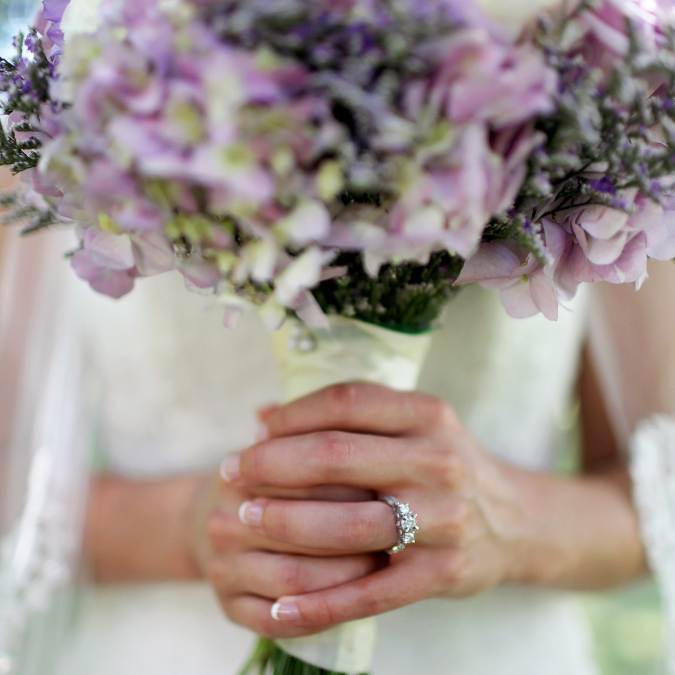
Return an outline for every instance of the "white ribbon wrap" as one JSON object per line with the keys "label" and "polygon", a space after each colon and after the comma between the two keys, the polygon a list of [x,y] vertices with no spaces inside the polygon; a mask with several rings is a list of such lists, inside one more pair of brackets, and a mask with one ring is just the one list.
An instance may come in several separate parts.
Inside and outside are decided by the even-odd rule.
{"label": "white ribbon wrap", "polygon": [[[415,389],[431,342],[431,333],[413,335],[396,332],[365,323],[340,317],[330,317],[330,329],[314,333],[316,343],[312,349],[298,349],[297,324],[288,321],[275,335],[275,351],[279,366],[285,398],[288,402],[329,385],[351,381],[369,381],[403,391]],[[374,619],[366,619],[345,624],[315,636],[279,641],[279,645],[288,653],[304,661],[326,669],[348,674],[365,672],[371,669],[376,637],[376,624]]]}

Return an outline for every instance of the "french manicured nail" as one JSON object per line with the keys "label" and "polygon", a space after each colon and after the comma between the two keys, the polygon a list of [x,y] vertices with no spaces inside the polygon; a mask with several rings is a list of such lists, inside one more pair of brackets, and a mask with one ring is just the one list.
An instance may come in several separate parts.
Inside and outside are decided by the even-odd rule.
{"label": "french manicured nail", "polygon": [[236,480],[240,474],[240,457],[237,452],[226,457],[221,464],[220,471],[222,479],[228,482]]}
{"label": "french manicured nail", "polygon": [[250,526],[257,527],[262,523],[264,508],[261,503],[254,501],[244,501],[239,508],[239,518],[242,523]]}
{"label": "french manicured nail", "polygon": [[300,618],[300,613],[297,604],[289,600],[280,600],[273,605],[271,609],[271,614],[274,620],[281,622],[297,622]]}

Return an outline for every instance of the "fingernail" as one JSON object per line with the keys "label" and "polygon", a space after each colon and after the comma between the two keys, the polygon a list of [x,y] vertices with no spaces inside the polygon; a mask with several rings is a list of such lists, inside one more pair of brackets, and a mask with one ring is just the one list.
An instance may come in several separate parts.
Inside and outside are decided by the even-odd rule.
{"label": "fingernail", "polygon": [[267,418],[281,406],[274,404],[272,405],[265,406],[259,409],[257,415],[259,420],[264,423]]}
{"label": "fingernail", "polygon": [[300,613],[297,604],[289,600],[280,600],[273,605],[271,609],[271,615],[274,620],[282,622],[297,622],[300,618]]}
{"label": "fingernail", "polygon": [[265,441],[269,439],[269,432],[267,426],[261,421],[259,421],[257,426],[256,437],[256,441],[261,442]]}
{"label": "fingernail", "polygon": [[262,523],[264,508],[261,503],[254,501],[244,501],[239,508],[239,518],[242,523],[253,527],[257,527]]}
{"label": "fingernail", "polygon": [[225,458],[221,463],[220,472],[222,479],[228,482],[236,480],[240,474],[240,455],[237,453],[233,453]]}

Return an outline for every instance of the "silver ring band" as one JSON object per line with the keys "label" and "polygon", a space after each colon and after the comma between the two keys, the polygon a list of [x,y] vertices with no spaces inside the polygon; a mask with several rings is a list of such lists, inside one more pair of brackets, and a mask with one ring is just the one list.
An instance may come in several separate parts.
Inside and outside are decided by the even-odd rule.
{"label": "silver ring band", "polygon": [[404,551],[408,545],[413,545],[416,541],[416,534],[420,529],[417,521],[418,515],[413,512],[409,504],[401,502],[393,496],[380,497],[380,500],[390,506],[394,512],[395,522],[398,534],[398,541],[394,546],[387,550],[388,555],[392,555],[400,553]]}

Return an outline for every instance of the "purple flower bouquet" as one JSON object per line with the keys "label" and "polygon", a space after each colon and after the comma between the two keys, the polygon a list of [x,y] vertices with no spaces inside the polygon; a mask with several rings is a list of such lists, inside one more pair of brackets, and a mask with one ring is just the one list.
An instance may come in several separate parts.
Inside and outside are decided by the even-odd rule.
{"label": "purple flower bouquet", "polygon": [[[25,190],[3,200],[28,233],[60,223],[78,229],[80,246],[68,255],[75,272],[97,291],[118,298],[131,291],[138,278],[176,270],[190,287],[210,290],[224,300],[227,324],[247,305],[257,306],[267,323],[276,328],[289,318],[330,344],[326,354],[310,343],[312,377],[302,377],[303,363],[285,363],[290,396],[337,379],[367,375],[400,387],[414,386],[422,350],[410,345],[432,327],[452,293],[473,282],[499,290],[506,310],[517,318],[541,313],[552,320],[582,282],[642,283],[649,259],[675,259],[675,0],[584,0],[549,4],[514,30],[497,21],[488,0],[107,0],[95,12],[74,0],[46,0],[35,27],[16,39],[16,58],[0,61],[1,110],[0,161],[25,177]],[[314,672],[283,654],[262,650],[261,661],[275,660],[276,672]],[[392,377],[372,361],[377,350],[398,367]],[[359,662],[333,670],[367,670]]]}
{"label": "purple flower bouquet", "polygon": [[26,173],[31,194],[22,196],[21,216],[33,216],[29,230],[60,221],[78,226],[82,246],[70,257],[74,270],[97,290],[117,298],[131,290],[137,278],[177,269],[190,285],[217,290],[260,306],[273,325],[290,312],[317,326],[332,312],[385,325],[421,330],[428,327],[453,289],[474,282],[500,288],[508,312],[521,317],[541,312],[552,319],[581,282],[641,283],[648,258],[675,258],[673,1],[605,0],[555,8],[535,18],[514,40],[472,3],[455,0],[343,0],[339,2],[195,0],[173,2],[106,0],[92,29],[73,36],[64,47],[60,23],[68,0],[47,1],[35,28],[17,40],[17,58],[0,63],[0,87],[7,116],[0,142],[0,161]]}

